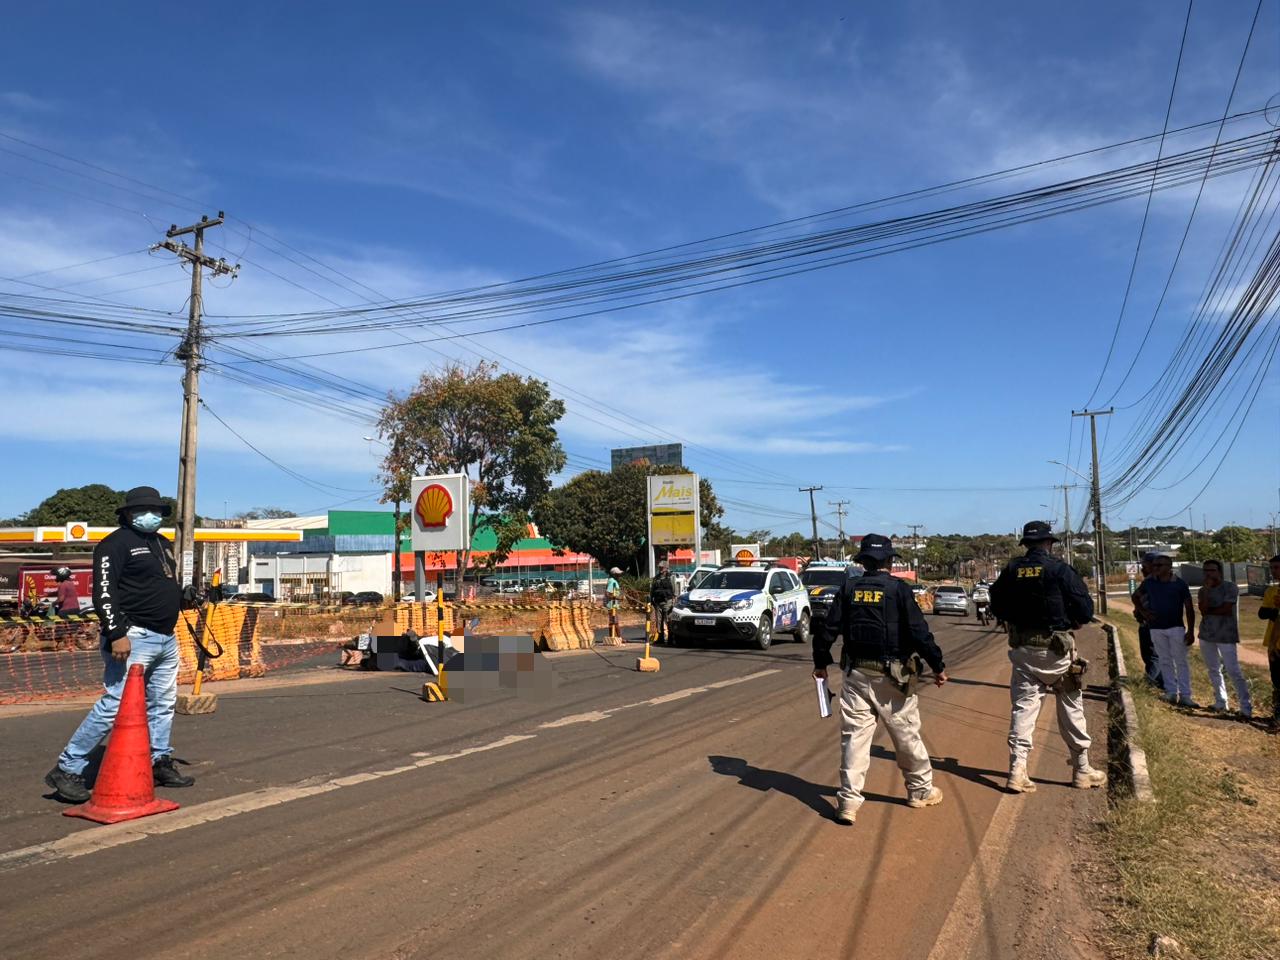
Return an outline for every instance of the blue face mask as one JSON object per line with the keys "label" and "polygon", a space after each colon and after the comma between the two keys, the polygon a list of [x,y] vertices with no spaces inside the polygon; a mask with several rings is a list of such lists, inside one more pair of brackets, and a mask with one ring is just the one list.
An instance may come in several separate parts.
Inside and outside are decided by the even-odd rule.
{"label": "blue face mask", "polygon": [[162,521],[162,517],[158,512],[150,511],[135,514],[130,518],[130,523],[137,531],[145,533],[154,533],[160,528]]}

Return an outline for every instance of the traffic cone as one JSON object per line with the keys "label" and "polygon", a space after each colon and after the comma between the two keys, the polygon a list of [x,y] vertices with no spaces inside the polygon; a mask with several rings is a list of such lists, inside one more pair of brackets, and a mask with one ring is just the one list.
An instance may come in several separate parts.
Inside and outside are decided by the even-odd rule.
{"label": "traffic cone", "polygon": [[109,738],[102,765],[89,802],[64,810],[64,815],[82,818],[104,824],[126,821],[178,809],[178,803],[155,797],[142,664],[134,664],[129,668],[119,709]]}

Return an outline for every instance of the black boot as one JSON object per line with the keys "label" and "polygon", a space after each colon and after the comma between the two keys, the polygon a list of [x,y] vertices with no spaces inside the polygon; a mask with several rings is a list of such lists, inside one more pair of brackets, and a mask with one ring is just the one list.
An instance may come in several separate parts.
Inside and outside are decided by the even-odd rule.
{"label": "black boot", "polygon": [[60,766],[56,766],[44,776],[44,782],[55,791],[58,799],[68,802],[78,804],[86,802],[90,799],[90,792],[87,788],[83,776],[65,771]]}
{"label": "black boot", "polygon": [[167,755],[157,759],[153,763],[153,778],[155,786],[175,788],[192,786],[195,782],[194,778],[183,774],[178,771],[173,757]]}

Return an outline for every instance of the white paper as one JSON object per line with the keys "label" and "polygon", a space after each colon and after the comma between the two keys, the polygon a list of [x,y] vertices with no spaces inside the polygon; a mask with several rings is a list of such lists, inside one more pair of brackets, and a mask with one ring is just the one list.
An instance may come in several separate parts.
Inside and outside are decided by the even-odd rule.
{"label": "white paper", "polygon": [[824,678],[815,678],[820,713],[820,717],[825,718],[829,717],[831,713],[826,681]]}

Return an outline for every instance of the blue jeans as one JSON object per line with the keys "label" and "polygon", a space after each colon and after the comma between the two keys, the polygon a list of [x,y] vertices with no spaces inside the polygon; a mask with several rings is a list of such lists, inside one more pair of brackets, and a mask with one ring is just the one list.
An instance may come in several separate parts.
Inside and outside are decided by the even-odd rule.
{"label": "blue jeans", "polygon": [[132,664],[142,664],[144,672],[150,745],[153,761],[171,753],[170,737],[177,695],[179,655],[176,637],[134,627],[127,633],[132,647],[127,662],[123,663],[112,658],[109,644],[103,639],[104,675],[104,692],[76,731],[59,757],[58,764],[64,771],[83,775],[89,755],[110,731],[118,711],[128,669]]}

